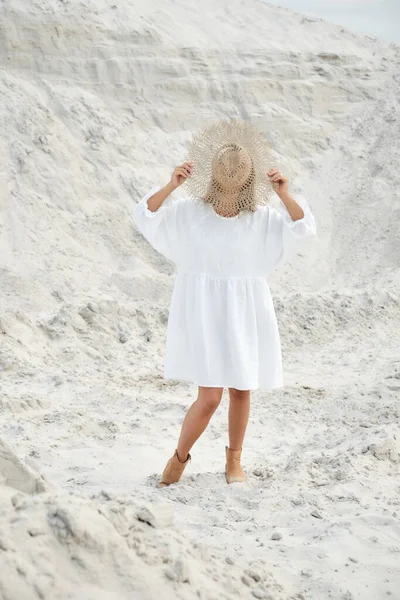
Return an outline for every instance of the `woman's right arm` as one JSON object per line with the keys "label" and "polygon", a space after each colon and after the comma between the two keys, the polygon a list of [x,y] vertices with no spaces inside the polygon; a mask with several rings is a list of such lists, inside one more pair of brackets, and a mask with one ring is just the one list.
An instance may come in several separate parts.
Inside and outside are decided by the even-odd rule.
{"label": "woman's right arm", "polygon": [[181,185],[185,181],[188,176],[189,178],[191,173],[192,167],[192,163],[186,162],[181,165],[175,168],[168,184],[159,190],[148,199],[147,202],[148,209],[152,212],[157,211],[163,203],[175,189]]}
{"label": "woman's right arm", "polygon": [[168,258],[176,262],[180,255],[180,245],[184,235],[188,211],[186,210],[187,202],[184,197],[167,204],[163,204],[170,194],[190,176],[191,166],[188,162],[174,169],[170,182],[165,187],[156,186],[143,197],[134,208],[132,215],[133,221],[141,233],[152,245],[155,249]]}

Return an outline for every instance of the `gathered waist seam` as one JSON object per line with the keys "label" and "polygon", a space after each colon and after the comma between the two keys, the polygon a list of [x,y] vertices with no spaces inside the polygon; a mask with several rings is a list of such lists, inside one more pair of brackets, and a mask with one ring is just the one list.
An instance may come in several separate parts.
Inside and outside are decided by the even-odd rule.
{"label": "gathered waist seam", "polygon": [[177,274],[187,274],[208,277],[214,279],[230,280],[233,279],[242,280],[249,279],[262,280],[266,281],[266,276],[260,275],[261,276],[253,275],[248,276],[244,275],[236,275],[238,276],[232,275],[220,276],[211,274],[206,272],[197,271],[186,269],[180,268],[177,270]]}

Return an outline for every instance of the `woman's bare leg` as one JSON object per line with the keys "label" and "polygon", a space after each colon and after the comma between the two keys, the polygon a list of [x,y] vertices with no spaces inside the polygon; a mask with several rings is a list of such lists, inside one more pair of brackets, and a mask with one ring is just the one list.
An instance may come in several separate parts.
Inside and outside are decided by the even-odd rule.
{"label": "woman's bare leg", "polygon": [[229,446],[231,450],[240,450],[242,446],[248,422],[250,407],[250,390],[238,390],[234,388],[229,388],[229,399],[230,397],[228,416],[229,438]]}
{"label": "woman's bare leg", "polygon": [[191,406],[185,416],[182,426],[177,448],[178,457],[181,462],[185,461],[193,445],[205,430],[211,418],[221,401],[223,388],[215,388],[199,386],[198,396],[196,400]]}

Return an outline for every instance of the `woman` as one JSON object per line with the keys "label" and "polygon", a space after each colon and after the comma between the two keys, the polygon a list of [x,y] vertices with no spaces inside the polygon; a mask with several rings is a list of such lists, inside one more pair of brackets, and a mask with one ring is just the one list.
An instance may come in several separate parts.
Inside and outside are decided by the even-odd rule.
{"label": "woman", "polygon": [[[304,197],[290,195],[287,177],[271,166],[270,148],[262,135],[249,124],[235,120],[207,128],[194,138],[189,154],[190,160],[175,168],[167,185],[154,188],[137,204],[133,216],[134,222],[153,247],[177,265],[177,272],[168,321],[164,377],[192,381],[198,386],[198,396],[184,418],[178,443],[173,456],[168,461],[159,483],[160,488],[178,481],[191,457],[190,450],[204,431],[221,400],[224,387],[229,389],[229,446],[225,447],[225,474],[227,483],[244,481],[246,477],[241,465],[241,452],[250,411],[250,390],[261,388],[269,389],[283,386],[280,338],[271,295],[266,278],[277,265],[290,257],[297,242],[315,233],[315,220]],[[169,195],[185,182],[192,197],[185,196],[164,206]],[[279,195],[280,203],[276,209],[268,203],[271,191]]]}

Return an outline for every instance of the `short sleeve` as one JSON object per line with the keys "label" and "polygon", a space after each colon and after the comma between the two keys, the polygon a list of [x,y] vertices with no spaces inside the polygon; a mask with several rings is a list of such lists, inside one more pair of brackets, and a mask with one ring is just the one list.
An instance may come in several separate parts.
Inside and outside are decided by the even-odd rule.
{"label": "short sleeve", "polygon": [[303,210],[304,215],[301,219],[293,220],[282,200],[276,207],[272,206],[267,206],[267,223],[264,241],[264,246],[265,256],[271,270],[279,264],[289,261],[295,254],[301,245],[302,241],[310,237],[316,236],[316,225],[314,217],[307,201],[302,195],[297,194],[293,194],[293,197]]}
{"label": "short sleeve", "polygon": [[177,263],[182,250],[182,242],[185,231],[185,224],[187,213],[186,206],[188,202],[184,197],[169,203],[164,203],[155,211],[151,211],[148,207],[148,201],[152,195],[161,189],[161,186],[155,186],[140,200],[133,210],[132,217],[133,222],[142,234],[153,247],[167,258]]}

